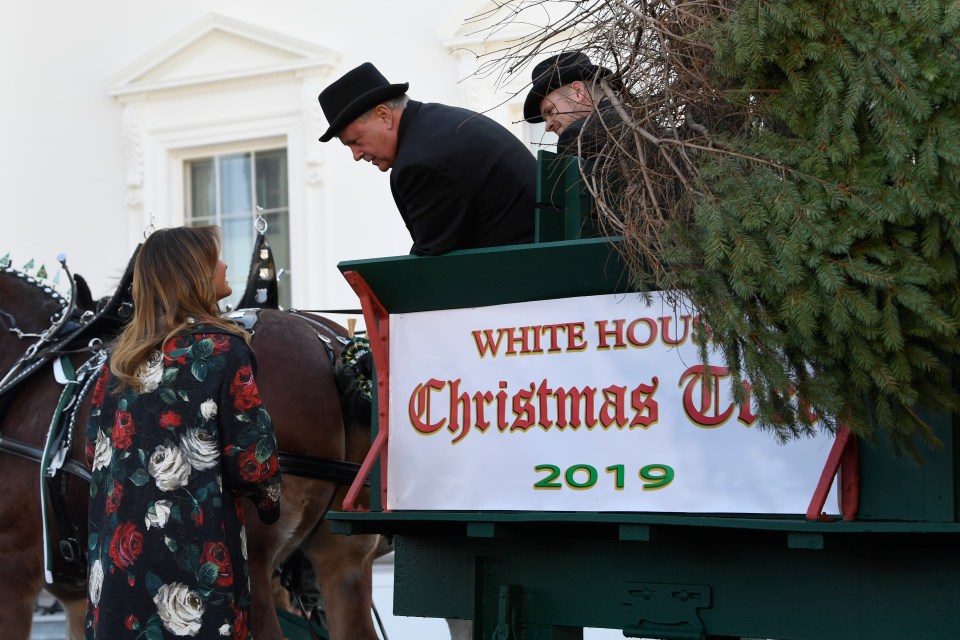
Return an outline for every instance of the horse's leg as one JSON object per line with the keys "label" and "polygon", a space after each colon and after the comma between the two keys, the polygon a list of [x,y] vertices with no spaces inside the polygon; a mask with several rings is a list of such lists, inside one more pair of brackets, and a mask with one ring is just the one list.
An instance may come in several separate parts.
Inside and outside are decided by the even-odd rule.
{"label": "horse's leg", "polygon": [[[13,640],[25,640],[29,638],[36,599],[43,585],[41,518],[39,506],[39,465],[3,453],[0,457],[0,511],[0,637]],[[21,403],[14,403],[9,410],[4,435],[29,442],[28,426],[33,424],[34,417]]]}
{"label": "horse's leg", "polygon": [[[384,549],[380,535],[358,535],[348,536],[331,534],[328,521],[324,521],[313,536],[301,547],[313,565],[318,578],[331,640],[374,640],[378,638],[372,621],[372,563]],[[360,464],[370,449],[370,429],[352,421],[345,424],[345,460]],[[343,486],[334,497],[330,509],[339,510],[348,489]],[[359,499],[361,505],[369,506],[369,489],[362,490]]]}
{"label": "horse's leg", "polygon": [[67,638],[70,640],[83,640],[84,636],[84,628],[87,605],[86,598],[70,599],[71,600],[59,599],[65,611],[67,623]]}
{"label": "horse's leg", "polygon": [[274,604],[272,592],[269,588],[273,570],[265,563],[251,559],[249,567],[252,590],[251,591],[251,611],[253,636],[258,640],[282,640],[283,637]]}
{"label": "horse's leg", "polygon": [[377,636],[372,620],[372,564],[379,546],[379,535],[357,535],[349,536],[330,534],[329,523],[325,522],[321,527],[302,548],[313,565],[318,578],[331,640],[376,640]]}
{"label": "horse's leg", "polygon": [[[4,568],[0,576],[0,626],[3,638],[13,640],[27,640],[30,636],[34,606],[41,587],[38,572],[26,563],[19,562],[16,553],[0,553],[0,563]],[[0,546],[2,546],[2,536],[0,536]]]}
{"label": "horse's leg", "polygon": [[[302,319],[277,311],[267,310],[261,313],[254,341],[259,366],[257,380],[263,402],[272,416],[280,449],[306,456],[339,460],[345,459],[345,432],[341,414],[339,394],[333,375],[331,358],[315,327]],[[332,482],[300,478],[290,474],[283,477],[280,521],[270,526],[261,525],[251,509],[247,509],[248,537],[252,592],[253,635],[258,640],[270,640],[279,636],[280,630],[272,596],[271,580],[274,569],[314,530],[330,503],[335,487]]]}
{"label": "horse's leg", "polygon": [[267,526],[260,523],[253,509],[246,505],[251,586],[251,610],[253,635],[258,640],[282,637],[276,610],[276,602],[272,588],[274,571],[279,565],[310,533],[317,525],[335,489],[335,485],[330,482],[285,476],[283,489],[280,520],[274,524]]}

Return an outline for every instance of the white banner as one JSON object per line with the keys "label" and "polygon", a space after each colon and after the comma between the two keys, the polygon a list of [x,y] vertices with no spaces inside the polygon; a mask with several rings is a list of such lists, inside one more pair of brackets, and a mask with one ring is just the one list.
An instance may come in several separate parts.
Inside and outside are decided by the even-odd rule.
{"label": "white banner", "polygon": [[[708,385],[692,338],[694,318],[677,311],[656,295],[649,307],[638,294],[584,297],[390,316],[390,427],[387,507],[394,510],[490,510],[738,513],[805,514],[834,438],[824,435],[779,445],[772,433],[756,430],[750,408],[733,405],[726,371],[714,364]],[[832,492],[826,508],[836,514],[836,498]]]}

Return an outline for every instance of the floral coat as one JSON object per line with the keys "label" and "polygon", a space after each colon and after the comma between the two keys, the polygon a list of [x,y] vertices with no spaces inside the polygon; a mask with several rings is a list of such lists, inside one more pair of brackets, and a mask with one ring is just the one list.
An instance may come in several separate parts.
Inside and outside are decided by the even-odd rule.
{"label": "floral coat", "polygon": [[255,501],[261,520],[270,524],[279,518],[280,479],[276,442],[270,417],[261,404],[254,376],[251,353],[241,339],[211,326],[195,325],[191,330],[168,341],[141,372],[142,393],[129,389],[118,396],[111,392],[113,379],[106,364],[102,369],[93,392],[91,416],[87,428],[87,462],[92,471],[89,508],[89,578],[86,638],[157,640],[176,637],[252,639],[249,616],[250,594],[244,516],[238,498],[246,495]]}

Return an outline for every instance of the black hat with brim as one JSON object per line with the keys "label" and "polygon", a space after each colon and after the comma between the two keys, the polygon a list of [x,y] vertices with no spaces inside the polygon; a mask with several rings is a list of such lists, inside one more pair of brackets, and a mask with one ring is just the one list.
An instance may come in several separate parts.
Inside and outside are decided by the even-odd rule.
{"label": "black hat with brim", "polygon": [[348,124],[377,105],[394,98],[404,95],[410,83],[390,84],[373,64],[366,62],[348,72],[322,91],[317,97],[329,125],[327,131],[318,139],[322,142],[327,142]]}
{"label": "black hat with brim", "polygon": [[562,86],[578,80],[587,82],[594,81],[613,73],[610,69],[592,64],[588,56],[580,51],[570,51],[553,56],[542,61],[535,66],[532,72],[532,87],[526,98],[524,105],[524,120],[531,123],[537,123],[544,122],[541,112],[540,103],[546,95]]}

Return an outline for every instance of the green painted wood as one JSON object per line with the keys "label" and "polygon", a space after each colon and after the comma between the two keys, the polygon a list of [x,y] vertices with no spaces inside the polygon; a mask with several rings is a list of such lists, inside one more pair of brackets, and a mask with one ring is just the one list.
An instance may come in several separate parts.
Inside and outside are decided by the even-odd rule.
{"label": "green painted wood", "polygon": [[[510,544],[490,539],[465,540],[445,535],[396,536],[395,614],[434,617],[461,617],[472,608],[489,609],[503,585],[521,587],[521,627],[601,627],[627,630],[633,635],[651,638],[685,638],[713,636],[823,640],[903,640],[960,638],[960,583],[954,578],[960,570],[960,540],[956,533],[917,545],[913,535],[882,536],[863,533],[814,549],[789,547],[782,532],[704,529],[688,529],[653,543],[624,541],[608,537],[579,537],[561,529],[512,540]],[[477,640],[491,638],[489,624]]]}
{"label": "green painted wood", "polygon": [[399,313],[473,307],[519,302],[632,291],[633,287],[617,249],[619,238],[597,238],[584,240],[457,251],[435,257],[401,256],[340,262],[338,266],[341,272],[356,271],[364,278],[389,313]]}
{"label": "green painted wood", "polygon": [[960,477],[957,460],[960,442],[956,417],[919,412],[943,444],[942,448],[934,449],[922,443],[916,443],[923,456],[922,465],[906,457],[891,456],[888,439],[880,433],[875,443],[860,442],[860,472],[861,494],[858,518],[869,520],[897,519],[930,522],[960,522],[958,515],[958,498],[960,494]]}
{"label": "green painted wood", "polygon": [[640,536],[643,527],[649,528],[651,536],[658,528],[669,529],[680,528],[779,532],[800,532],[838,536],[872,533],[883,534],[921,534],[927,536],[960,534],[960,522],[950,522],[886,520],[828,521],[809,521],[801,516],[750,517],[734,514],[727,515],[569,512],[488,512],[410,511],[331,513],[327,516],[334,532],[347,534],[382,533],[408,535],[441,531],[448,535],[466,536],[467,525],[472,523],[480,530],[480,523],[507,524],[509,528],[493,529],[506,537],[517,537],[523,534],[538,535],[545,530],[565,527],[619,538],[621,529],[633,527],[634,533],[624,534]]}
{"label": "green painted wood", "polygon": [[593,202],[584,188],[581,180],[579,158],[572,156],[559,156],[555,153],[542,150],[538,152],[537,197],[538,206],[535,212],[535,242],[544,242],[579,239],[584,229],[591,231],[587,222],[593,210]]}

